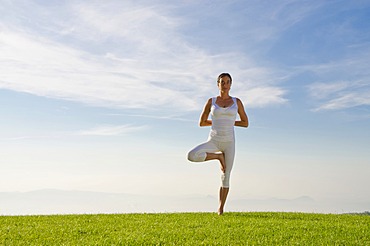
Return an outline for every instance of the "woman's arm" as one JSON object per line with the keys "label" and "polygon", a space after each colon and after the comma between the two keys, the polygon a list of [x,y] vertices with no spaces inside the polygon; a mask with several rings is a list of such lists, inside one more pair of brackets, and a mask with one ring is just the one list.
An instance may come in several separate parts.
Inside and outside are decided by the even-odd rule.
{"label": "woman's arm", "polygon": [[250,126],[249,125],[249,123],[247,115],[244,108],[243,104],[240,99],[237,98],[238,112],[240,119],[240,121],[235,121],[235,126],[246,127]]}
{"label": "woman's arm", "polygon": [[212,104],[212,98],[210,98],[205,105],[201,114],[199,122],[199,126],[210,126],[212,125],[212,121],[210,120],[208,120],[208,118]]}

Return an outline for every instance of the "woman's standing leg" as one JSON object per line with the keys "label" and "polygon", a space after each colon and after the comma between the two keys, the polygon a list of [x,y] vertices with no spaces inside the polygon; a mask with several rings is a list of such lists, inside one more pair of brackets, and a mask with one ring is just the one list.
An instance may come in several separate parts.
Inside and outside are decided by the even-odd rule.
{"label": "woman's standing leg", "polygon": [[231,172],[233,165],[235,154],[235,142],[232,142],[228,144],[228,145],[224,150],[225,163],[226,167],[225,173],[221,174],[221,179],[222,183],[219,192],[219,204],[218,215],[222,215],[224,211],[224,207],[229,191],[229,181]]}
{"label": "woman's standing leg", "polygon": [[227,197],[229,190],[229,188],[221,187],[220,186],[219,195],[219,205],[218,214],[221,215],[222,215],[224,211],[224,207]]}

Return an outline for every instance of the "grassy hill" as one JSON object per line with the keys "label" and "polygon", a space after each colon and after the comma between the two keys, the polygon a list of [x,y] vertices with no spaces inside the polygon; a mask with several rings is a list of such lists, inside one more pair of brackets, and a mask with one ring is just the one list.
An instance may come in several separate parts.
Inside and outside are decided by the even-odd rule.
{"label": "grassy hill", "polygon": [[37,216],[0,216],[0,245],[370,245],[370,215],[352,215],[292,213],[264,212],[249,212],[247,213],[225,213],[222,217],[212,213],[170,213],[148,214],[113,214],[69,215]]}

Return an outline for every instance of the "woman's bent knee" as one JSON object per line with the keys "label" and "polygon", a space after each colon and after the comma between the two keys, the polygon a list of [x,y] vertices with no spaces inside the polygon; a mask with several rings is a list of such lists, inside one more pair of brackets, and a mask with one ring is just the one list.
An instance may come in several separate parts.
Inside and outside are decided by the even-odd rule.
{"label": "woman's bent knee", "polygon": [[197,151],[193,150],[188,153],[188,160],[194,162],[201,162],[205,160],[206,154],[207,153],[197,153]]}
{"label": "woman's bent knee", "polygon": [[193,152],[191,151],[190,151],[187,156],[187,158],[188,160],[193,162],[194,161],[194,157],[195,157]]}

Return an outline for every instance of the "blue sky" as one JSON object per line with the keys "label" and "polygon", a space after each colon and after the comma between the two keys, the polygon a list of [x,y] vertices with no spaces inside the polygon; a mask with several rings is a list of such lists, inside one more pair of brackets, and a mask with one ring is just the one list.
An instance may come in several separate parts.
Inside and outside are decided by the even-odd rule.
{"label": "blue sky", "polygon": [[237,130],[237,153],[231,181],[231,197],[268,197],[291,198],[307,195],[318,201],[354,201],[370,203],[368,194],[370,166],[370,3],[366,1],[106,1],[1,1],[0,7],[0,192],[26,191],[44,189],[82,190],[139,194],[178,195],[201,194],[216,195],[219,183],[219,169],[217,163],[192,164],[186,160],[187,151],[207,139],[209,128],[198,128],[197,122],[202,108],[208,98],[217,95],[216,77],[222,72],[229,72],[234,77],[231,94],[242,100],[250,120],[250,128]]}

